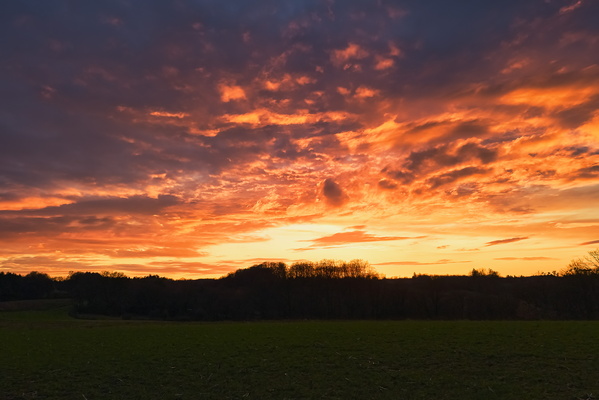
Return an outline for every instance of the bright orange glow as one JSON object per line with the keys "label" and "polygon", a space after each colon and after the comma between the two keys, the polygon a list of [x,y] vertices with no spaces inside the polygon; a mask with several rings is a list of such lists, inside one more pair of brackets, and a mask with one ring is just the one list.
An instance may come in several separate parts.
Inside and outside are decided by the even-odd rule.
{"label": "bright orange glow", "polygon": [[393,59],[380,57],[377,57],[377,59],[375,67],[376,70],[383,70],[388,69],[393,67],[395,63]]}
{"label": "bright orange glow", "polygon": [[221,97],[221,101],[226,102],[230,102],[230,101],[246,99],[246,94],[242,87],[235,85],[231,85],[223,83],[218,86],[220,93]]}
{"label": "bright orange glow", "polygon": [[[26,273],[35,270],[61,276],[73,271],[115,270],[131,275],[158,274],[178,278],[216,277],[264,260],[287,261],[364,258],[386,276],[410,276],[414,273],[465,274],[473,268],[491,268],[503,274],[526,275],[557,270],[599,245],[599,26],[587,16],[599,14],[599,2],[483,3],[466,11],[459,5],[438,0],[426,6],[418,2],[400,8],[386,3],[309,2],[298,5],[231,0],[230,7],[215,7],[203,2],[130,2],[113,7],[66,7],[58,0],[42,13],[18,2],[2,8],[7,38],[0,46],[6,67],[0,75],[3,105],[0,115],[0,272]],[[133,21],[136,7],[144,6],[144,17]]]}
{"label": "bright orange glow", "polygon": [[352,59],[362,59],[368,56],[368,52],[357,44],[355,43],[349,43],[346,48],[334,50],[331,55],[331,60],[333,64],[339,66],[348,61]]}
{"label": "bright orange glow", "polygon": [[517,90],[499,99],[503,102],[510,104],[527,104],[552,108],[577,105],[586,102],[591,97],[597,93],[598,87],[572,87],[570,88],[548,89],[522,88]]}
{"label": "bright orange glow", "polygon": [[63,198],[57,197],[52,197],[48,198],[42,197],[31,197],[27,198],[22,198],[17,201],[4,201],[0,202],[0,206],[2,210],[9,211],[14,211],[32,209],[42,209],[46,207],[54,207],[72,203],[68,201]]}
{"label": "bright orange glow", "polygon": [[357,87],[355,96],[358,98],[362,98],[362,99],[376,96],[378,93],[378,91],[365,87],[362,86],[358,88]]}
{"label": "bright orange glow", "polygon": [[150,113],[150,115],[154,116],[172,118],[180,118],[178,119],[184,118],[189,116],[189,114],[185,113],[174,113],[159,111],[155,111]]}
{"label": "bright orange glow", "polygon": [[236,124],[249,124],[257,126],[264,125],[295,125],[313,123],[320,121],[339,121],[351,118],[350,114],[343,112],[310,113],[306,110],[297,110],[295,114],[284,114],[276,113],[266,109],[259,109],[252,112],[241,114],[231,115],[227,114],[222,116],[223,121]]}

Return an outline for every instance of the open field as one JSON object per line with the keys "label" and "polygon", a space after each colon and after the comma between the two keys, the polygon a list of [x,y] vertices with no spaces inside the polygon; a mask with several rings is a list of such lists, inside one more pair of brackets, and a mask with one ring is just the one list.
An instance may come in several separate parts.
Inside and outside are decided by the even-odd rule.
{"label": "open field", "polygon": [[140,321],[78,320],[69,318],[65,305],[54,309],[0,312],[0,399],[268,399],[494,399],[584,399],[599,398],[599,322],[361,321],[325,321],[230,323],[171,323]]}

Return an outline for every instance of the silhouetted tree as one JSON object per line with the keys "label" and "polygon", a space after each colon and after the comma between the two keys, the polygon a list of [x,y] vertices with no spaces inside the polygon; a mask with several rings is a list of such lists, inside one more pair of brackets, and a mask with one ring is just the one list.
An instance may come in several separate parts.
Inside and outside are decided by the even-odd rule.
{"label": "silhouetted tree", "polygon": [[479,268],[481,269],[474,269],[470,272],[470,276],[475,277],[498,277],[500,276],[498,272],[491,269]]}
{"label": "silhouetted tree", "polygon": [[568,276],[571,275],[599,275],[599,248],[598,250],[590,251],[587,256],[573,260],[570,263],[560,274]]}
{"label": "silhouetted tree", "polygon": [[0,273],[0,301],[51,297],[62,291],[72,297],[76,315],[101,314],[131,318],[144,318],[178,320],[240,320],[294,318],[363,318],[466,319],[599,319],[599,251],[593,251],[588,257],[574,261],[560,273],[546,274],[528,277],[500,277],[498,273],[490,269],[475,269],[467,276],[443,276],[415,275],[411,278],[388,279],[379,277],[366,261],[358,260],[345,261],[331,260],[295,263],[289,266],[281,262],[266,262],[237,270],[220,279],[208,279],[176,281],[154,275],[141,278],[129,278],[119,272],[74,272],[63,280],[52,279],[45,274],[36,272],[24,276],[8,273]]}
{"label": "silhouetted tree", "polygon": [[314,264],[310,262],[296,262],[289,268],[288,273],[288,277],[297,279],[298,278],[311,278],[315,276]]}
{"label": "silhouetted tree", "polygon": [[25,293],[27,293],[27,298],[37,299],[46,298],[50,297],[54,289],[54,283],[48,274],[35,271],[33,271],[26,275],[24,280],[25,288]]}
{"label": "silhouetted tree", "polygon": [[24,278],[20,275],[11,273],[0,272],[0,301],[4,301],[22,299],[25,294],[24,293],[22,287],[23,282]]}

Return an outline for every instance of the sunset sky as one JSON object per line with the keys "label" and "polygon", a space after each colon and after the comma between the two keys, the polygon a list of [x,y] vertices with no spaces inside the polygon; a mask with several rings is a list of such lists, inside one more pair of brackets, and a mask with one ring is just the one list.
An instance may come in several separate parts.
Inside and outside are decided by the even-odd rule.
{"label": "sunset sky", "polygon": [[204,0],[16,1],[0,3],[0,271],[25,274],[33,270],[64,277],[70,271],[120,271],[130,276],[154,274],[176,278],[216,277],[264,261],[366,260],[387,277],[427,274],[466,274],[474,268],[491,268],[505,275],[525,275],[558,270],[599,245],[599,0],[463,1]]}

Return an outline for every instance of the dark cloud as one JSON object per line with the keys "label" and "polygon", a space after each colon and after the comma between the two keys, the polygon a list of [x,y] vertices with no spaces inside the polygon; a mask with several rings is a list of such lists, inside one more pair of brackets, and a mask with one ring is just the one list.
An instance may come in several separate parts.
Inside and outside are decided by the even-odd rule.
{"label": "dark cloud", "polygon": [[0,201],[11,201],[18,200],[20,197],[17,193],[7,192],[0,192]]}
{"label": "dark cloud", "polygon": [[591,100],[579,105],[560,111],[555,114],[555,117],[562,127],[570,129],[576,129],[593,118],[594,114],[599,108],[599,96],[594,96]]}
{"label": "dark cloud", "polygon": [[342,205],[347,201],[348,197],[343,190],[340,185],[333,180],[327,178],[324,182],[322,188],[322,193],[324,196],[327,203],[328,204],[335,207],[338,207]]}
{"label": "dark cloud", "polygon": [[599,178],[599,165],[594,165],[594,166],[583,168],[577,171],[575,178],[582,179],[594,179]]}
{"label": "dark cloud", "polygon": [[[478,174],[486,174],[492,169],[471,166],[447,172],[437,173],[451,167],[467,163],[475,163],[484,165],[492,163],[498,159],[498,150],[474,143],[467,143],[454,149],[449,144],[441,145],[423,150],[411,151],[401,168],[397,169],[387,165],[381,172],[393,180],[405,184],[411,184],[417,177],[430,176],[426,182],[434,188],[456,181],[460,178]],[[390,189],[394,182],[386,179],[379,182],[379,186],[386,189]]]}
{"label": "dark cloud", "polygon": [[[175,196],[162,195],[155,198],[144,196],[134,196],[127,198],[94,198],[80,199],[74,203],[37,209],[28,209],[9,211],[0,211],[0,237],[7,239],[17,239],[24,236],[31,237],[39,237],[58,238],[61,234],[128,231],[130,235],[140,234],[147,231],[148,224],[153,223],[146,218],[163,213],[166,208],[181,203]],[[118,217],[128,216],[135,219],[135,223],[132,225]]]}
{"label": "dark cloud", "polygon": [[[483,137],[488,131],[487,126],[483,124],[478,121],[467,121],[459,124],[455,127],[451,129],[445,139],[463,139],[475,137]],[[485,154],[479,156],[485,157]]]}
{"label": "dark cloud", "polygon": [[86,216],[82,217],[72,216],[5,216],[0,217],[0,236],[5,240],[17,240],[22,237],[54,238],[63,233],[85,233],[104,232],[114,230],[122,230],[127,228],[126,224],[118,221],[112,217],[104,217]]}
{"label": "dark cloud", "polygon": [[572,157],[576,157],[578,156],[585,155],[591,152],[591,149],[587,146],[571,146],[564,149],[569,152]]}
{"label": "dark cloud", "polygon": [[427,166],[433,166],[448,167],[457,165],[464,162],[475,161],[485,164],[491,163],[497,159],[497,150],[488,148],[474,143],[467,143],[453,151],[449,145],[443,145],[419,151],[415,151],[411,152],[405,164],[405,168],[411,171],[418,171]]}
{"label": "dark cloud", "polygon": [[497,159],[498,153],[496,149],[492,149],[472,143],[467,143],[458,149],[457,153],[457,157],[463,160],[467,160],[478,159],[483,164],[487,164],[492,162]]}
{"label": "dark cloud", "polygon": [[378,182],[378,186],[384,189],[389,190],[397,189],[398,185],[386,179],[382,179]]}
{"label": "dark cloud", "polygon": [[[403,184],[408,184],[414,181],[416,175],[408,171],[402,170],[393,170],[391,167],[387,166],[381,172],[385,174],[391,178],[398,181]],[[394,185],[394,183],[387,180],[382,180],[387,183],[382,184],[387,186]],[[382,187],[389,188],[389,187],[382,186]]]}
{"label": "dark cloud", "polygon": [[599,240],[595,240],[586,242],[580,244],[581,246],[595,244],[599,244]]}
{"label": "dark cloud", "polygon": [[[599,2],[534,2],[510,1],[457,3],[444,1],[276,1],[208,0],[167,2],[134,0],[87,2],[30,0],[1,2],[0,7],[0,94],[0,203],[0,236],[35,243],[37,238],[54,238],[57,248],[74,246],[73,236],[95,236],[96,254],[141,258],[199,254],[191,243],[186,250],[164,248],[155,243],[144,246],[144,239],[189,234],[201,244],[264,240],[266,236],[254,232],[294,221],[312,221],[345,205],[353,212],[366,203],[390,213],[429,188],[445,188],[430,194],[479,202],[501,212],[532,211],[549,201],[571,208],[593,204],[597,189],[589,186],[599,175],[592,157],[598,154],[588,130],[599,106],[599,70],[596,66]],[[155,265],[156,271],[214,271],[234,268],[234,264],[189,264]],[[549,186],[558,179],[582,180],[576,189],[533,191],[538,180]],[[141,237],[101,251],[98,238]],[[121,266],[134,273],[144,267],[134,263]],[[573,135],[554,133],[554,124]],[[398,189],[407,196],[394,196],[388,191]],[[188,225],[177,232],[175,221]],[[522,162],[520,154],[535,154]],[[319,197],[328,208],[314,203]],[[416,202],[407,208],[422,209]],[[471,182],[484,175],[484,182]]]}
{"label": "dark cloud", "polygon": [[442,147],[431,148],[424,150],[411,152],[406,162],[406,169],[413,171],[419,171],[426,163],[430,162],[434,164],[454,165],[460,161],[457,158],[449,156],[446,152],[447,150],[447,146],[440,146]]}
{"label": "dark cloud", "polygon": [[[80,199],[76,202],[59,206],[46,207],[42,209],[13,211],[4,211],[0,213],[6,215],[15,215],[24,214],[44,216],[49,215],[71,216],[76,215],[92,215],[91,223],[96,221],[93,216],[104,215],[152,215],[160,213],[167,207],[181,203],[177,197],[169,195],[160,195],[156,198],[152,198],[145,195],[139,195],[130,197],[86,198]],[[84,224],[88,224],[90,220],[82,219]]]}
{"label": "dark cloud", "polygon": [[482,190],[481,185],[475,182],[467,182],[460,184],[455,187],[452,194],[457,197],[468,197],[478,193]]}
{"label": "dark cloud", "polygon": [[77,219],[70,217],[60,217],[24,217],[2,218],[0,228],[0,236],[7,238],[15,237],[17,235],[29,233],[36,233],[41,235],[50,234],[61,231],[63,231],[73,222]]}
{"label": "dark cloud", "polygon": [[506,239],[501,239],[492,241],[485,243],[485,246],[491,246],[503,244],[511,243],[523,240],[528,239],[528,237],[516,237],[512,238]]}
{"label": "dark cloud", "polygon": [[552,179],[556,176],[557,172],[558,171],[551,169],[553,170],[540,170],[536,171],[535,175],[543,179]]}
{"label": "dark cloud", "polygon": [[467,167],[462,169],[456,170],[436,176],[431,178],[427,181],[430,186],[434,189],[440,186],[452,183],[462,178],[463,178],[475,175],[482,175],[486,174],[491,170],[475,167]]}
{"label": "dark cloud", "polygon": [[[301,1],[290,4],[265,1],[250,5],[240,1],[229,1],[226,6],[210,1],[186,3],[132,2],[113,1],[74,6],[67,1],[2,4],[3,32],[3,61],[6,66],[0,85],[11,99],[4,107],[0,172],[4,184],[23,183],[35,187],[51,186],[58,179],[103,185],[119,183],[145,185],[151,175],[167,171],[172,178],[194,170],[216,175],[229,169],[232,163],[251,163],[265,153],[292,160],[303,158],[316,161],[315,152],[300,148],[289,139],[331,134],[361,127],[356,123],[320,123],[294,130],[291,136],[278,128],[231,128],[211,138],[192,137],[182,128],[157,124],[133,127],[116,111],[119,106],[148,113],[155,109],[189,112],[200,129],[216,127],[204,117],[243,112],[267,104],[281,112],[307,108],[312,112],[347,110],[363,113],[378,108],[376,102],[348,103],[335,89],[352,81],[353,90],[362,85],[379,90],[384,97],[418,96],[447,90],[448,82],[477,81],[473,71],[487,72],[476,52],[504,42],[514,19],[556,13],[555,7],[546,4],[534,10],[515,1],[497,5],[469,5],[467,13],[439,1],[427,6],[417,2],[391,4],[355,2],[337,3]],[[219,102],[217,83],[226,78],[261,96],[260,103]],[[473,120],[444,125],[444,140],[483,136],[489,131],[485,122]],[[293,94],[264,90],[256,80],[284,78],[285,74],[302,74],[314,82],[295,86]],[[459,152],[436,160],[441,165],[456,165],[455,157],[490,163],[496,156],[495,150],[469,144]],[[328,67],[332,52],[346,48],[351,42],[362,48],[365,56],[349,59],[350,69]],[[402,75],[374,70],[377,55],[401,64]],[[323,142],[317,151],[327,152],[340,146],[335,141]],[[429,122],[412,130],[413,136],[440,123]],[[422,69],[423,65],[441,64],[445,70]],[[399,48],[402,54],[391,54],[390,42]],[[419,165],[417,152],[410,162],[412,169]],[[242,145],[244,138],[252,137],[252,144]],[[447,18],[454,14],[460,24]]]}
{"label": "dark cloud", "polygon": [[[109,120],[73,114],[62,109],[30,101],[23,91],[15,91],[13,99],[0,111],[3,145],[0,149],[0,175],[5,183],[42,187],[53,186],[57,180],[67,180],[94,181],[99,183],[118,182],[132,183],[141,178],[147,169],[141,167],[131,155],[133,147],[111,134],[119,128]],[[33,113],[36,117],[30,118]]]}

